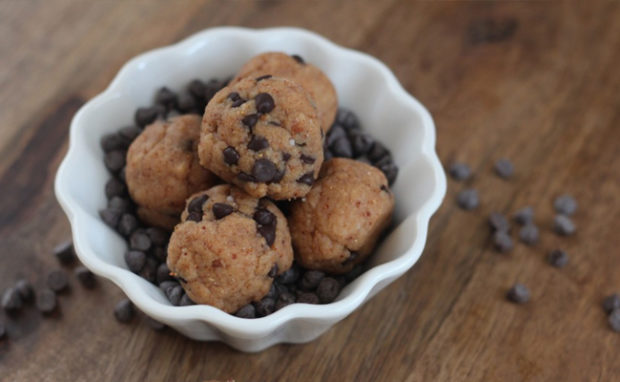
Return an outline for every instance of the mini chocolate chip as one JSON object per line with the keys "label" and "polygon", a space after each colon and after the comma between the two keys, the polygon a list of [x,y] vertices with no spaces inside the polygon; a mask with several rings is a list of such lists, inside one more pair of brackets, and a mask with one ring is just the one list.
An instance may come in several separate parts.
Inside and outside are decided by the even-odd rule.
{"label": "mini chocolate chip", "polygon": [[339,125],[334,125],[329,131],[325,140],[325,144],[329,147],[337,140],[344,137],[345,139],[347,136],[347,134],[343,127]]}
{"label": "mini chocolate chip", "polygon": [[346,137],[342,137],[338,139],[329,147],[332,153],[337,157],[352,158],[353,156],[353,150],[350,143],[349,139]]}
{"label": "mini chocolate chip", "polygon": [[257,182],[268,182],[272,180],[277,173],[277,169],[274,163],[267,159],[262,158],[257,160],[256,161],[252,169],[252,174],[254,178],[255,178]]}
{"label": "mini chocolate chip", "polygon": [[128,299],[123,299],[117,303],[114,309],[114,315],[117,320],[122,323],[126,323],[132,320],[135,312],[133,305]]}
{"label": "mini chocolate chip", "polygon": [[24,279],[20,279],[15,285],[14,289],[15,288],[23,302],[27,302],[32,300],[34,296],[34,292],[32,286],[28,280]]}
{"label": "mini chocolate chip", "polygon": [[88,289],[93,289],[96,285],[96,278],[94,274],[84,266],[78,266],[74,271],[75,276],[82,285],[84,287]]}
{"label": "mini chocolate chip", "polygon": [[268,79],[272,77],[272,75],[268,74],[266,75],[265,75],[255,78],[256,82],[259,82],[265,79]]}
{"label": "mini chocolate chip", "polygon": [[122,168],[118,175],[119,179],[124,182],[126,182],[126,166]]}
{"label": "mini chocolate chip", "polygon": [[564,251],[560,249],[556,249],[552,251],[551,251],[548,256],[548,263],[557,268],[562,268],[567,265],[568,261],[568,254]]}
{"label": "mini chocolate chip", "polygon": [[298,280],[300,273],[299,268],[295,265],[293,265],[293,266],[278,276],[276,280],[278,283],[285,284],[290,284],[294,283]]}
{"label": "mini chocolate chip", "polygon": [[380,168],[389,164],[393,163],[393,161],[390,155],[386,155],[377,161],[373,163],[374,166]]}
{"label": "mini chocolate chip", "polygon": [[237,100],[241,98],[238,92],[232,92],[228,94],[227,98],[232,101],[233,101]]}
{"label": "mini chocolate chip", "polygon": [[388,186],[382,184],[380,187],[380,190],[385,192],[388,193],[390,192]]}
{"label": "mini chocolate chip", "polygon": [[143,268],[146,262],[146,254],[141,251],[126,251],[124,257],[125,261],[130,271],[135,273],[139,273]]}
{"label": "mini chocolate chip", "polygon": [[246,102],[246,100],[241,97],[240,96],[237,92],[233,92],[229,94],[227,98],[231,100],[232,102],[231,107],[235,108],[240,106]]}
{"label": "mini chocolate chip", "polygon": [[178,98],[177,103],[178,110],[182,113],[190,113],[195,111],[199,112],[202,110],[198,110],[198,104],[192,95],[185,93],[181,93]]}
{"label": "mini chocolate chip", "polygon": [[134,215],[126,213],[122,215],[117,226],[117,231],[125,237],[129,236],[137,229],[139,224],[137,219]]}
{"label": "mini chocolate chip", "polygon": [[4,291],[2,297],[1,304],[3,309],[9,312],[13,312],[21,309],[23,303],[19,293],[17,289],[13,288],[9,288]]}
{"label": "mini chocolate chip", "polygon": [[604,300],[602,305],[605,312],[608,314],[615,310],[620,309],[620,295],[614,293],[614,294],[607,296]]}
{"label": "mini chocolate chip", "polygon": [[248,319],[257,317],[256,316],[256,310],[253,304],[247,304],[238,310],[234,315],[240,318],[244,318]]}
{"label": "mini chocolate chip", "polygon": [[61,270],[55,270],[50,272],[47,277],[46,284],[49,288],[55,292],[60,292],[64,290],[68,287],[68,278],[65,272]]}
{"label": "mini chocolate chip", "polygon": [[608,322],[610,326],[611,329],[616,332],[620,332],[620,309],[615,309],[617,310],[612,311],[608,318]]}
{"label": "mini chocolate chip", "polygon": [[137,230],[130,236],[129,245],[130,249],[146,252],[151,248],[152,243],[150,238],[145,232],[141,230]]}
{"label": "mini chocolate chip", "polygon": [[270,94],[266,93],[260,93],[254,97],[256,109],[260,114],[266,114],[270,112],[274,109],[275,105],[274,100]]}
{"label": "mini chocolate chip", "polygon": [[387,164],[380,166],[379,169],[383,172],[387,179],[389,184],[392,185],[396,179],[398,172],[398,167],[393,163],[387,163]]}
{"label": "mini chocolate chip", "polygon": [[212,210],[214,215],[217,220],[221,219],[233,213],[234,209],[232,206],[225,203],[214,203],[212,207]]}
{"label": "mini chocolate chip", "polygon": [[258,135],[253,135],[250,141],[247,145],[247,148],[254,151],[259,151],[265,149],[269,147],[269,143],[267,139],[265,137]]}
{"label": "mini chocolate chip", "polygon": [[199,222],[202,220],[202,213],[194,212],[190,212],[188,215],[186,220],[188,221],[192,221]]}
{"label": "mini chocolate chip", "polygon": [[202,216],[204,202],[205,203],[208,199],[208,195],[204,194],[201,195],[196,197],[192,199],[188,205],[188,209],[187,207],[188,212],[200,213]]}
{"label": "mini chocolate chip", "polygon": [[267,209],[261,207],[256,210],[253,215],[253,219],[258,223],[262,225],[274,225],[276,222],[276,216]]}
{"label": "mini chocolate chip", "polygon": [[256,314],[259,317],[267,316],[275,311],[275,303],[274,299],[270,298],[264,298],[259,301],[254,303]]}
{"label": "mini chocolate chip", "polygon": [[164,281],[159,284],[159,287],[161,291],[165,294],[167,294],[169,289],[177,286],[180,285],[177,281],[173,280],[169,281]]}
{"label": "mini chocolate chip", "polygon": [[141,271],[140,270],[139,275],[147,280],[152,283],[156,283],[157,269],[159,264],[157,260],[151,257],[147,257],[145,264]]}
{"label": "mini chocolate chip", "polygon": [[202,100],[204,99],[206,88],[206,86],[203,81],[199,80],[200,79],[195,79],[190,82],[187,88],[190,94],[197,99]]}
{"label": "mini chocolate chip", "polygon": [[276,121],[269,121],[268,123],[271,125],[280,127],[281,125],[281,123]]}
{"label": "mini chocolate chip", "polygon": [[275,240],[276,231],[276,227],[274,223],[274,225],[259,225],[261,224],[257,225],[257,232],[265,239],[268,246],[271,247]]}
{"label": "mini chocolate chip", "polygon": [[379,161],[386,156],[389,156],[390,154],[386,147],[382,144],[381,143],[376,141],[373,145],[369,152],[367,154],[368,159],[373,163],[375,163]]}
{"label": "mini chocolate chip", "polygon": [[496,231],[493,236],[493,242],[496,249],[500,252],[507,252],[513,249],[513,242],[510,236],[507,232],[503,231]]}
{"label": "mini chocolate chip", "polygon": [[119,197],[113,197],[108,203],[108,208],[112,209],[119,212],[120,213],[124,213],[128,212],[131,208],[132,206],[132,202],[128,199],[123,198]]}
{"label": "mini chocolate chip", "polygon": [[569,216],[573,215],[576,211],[578,206],[576,201],[571,195],[567,194],[563,194],[554,200],[554,207],[557,212],[564,215]]}
{"label": "mini chocolate chip", "polygon": [[340,286],[339,282],[335,279],[331,277],[324,277],[320,282],[317,288],[316,293],[321,303],[330,303],[334,301],[340,292]]}
{"label": "mini chocolate chip", "polygon": [[297,303],[315,304],[319,304],[320,301],[318,296],[314,293],[308,292],[302,292],[304,293],[300,293],[297,297]]}
{"label": "mini chocolate chip", "polygon": [[301,161],[307,164],[312,164],[314,163],[316,159],[315,157],[303,154],[300,157]]}
{"label": "mini chocolate chip", "polygon": [[505,158],[503,158],[498,160],[495,164],[495,171],[497,175],[505,179],[509,179],[513,175],[514,171],[514,167],[511,161]]}
{"label": "mini chocolate chip", "polygon": [[302,57],[296,54],[291,55],[292,58],[300,64],[305,64],[305,62]]}
{"label": "mini chocolate chip", "polygon": [[282,152],[282,158],[284,162],[285,160],[285,162],[289,160],[290,160],[291,156],[291,154],[286,152]]}
{"label": "mini chocolate chip", "polygon": [[53,253],[59,262],[64,265],[69,265],[75,261],[75,254],[72,241],[70,240],[66,240],[59,244],[53,249]]}
{"label": "mini chocolate chip", "polygon": [[228,165],[235,165],[237,164],[240,157],[239,153],[231,146],[229,146],[223,150],[223,154],[224,160]]}
{"label": "mini chocolate chip", "polygon": [[517,283],[508,291],[506,296],[509,301],[521,304],[528,302],[530,299],[530,293],[528,289],[524,284]]}
{"label": "mini chocolate chip", "polygon": [[510,224],[504,215],[498,212],[492,212],[489,216],[488,221],[490,226],[494,231],[498,231],[509,232],[510,230]]}
{"label": "mini chocolate chip", "polygon": [[44,314],[50,314],[56,309],[57,305],[57,301],[55,292],[47,288],[38,291],[36,297],[36,306],[39,311]]}
{"label": "mini chocolate chip", "polygon": [[165,262],[167,257],[167,246],[157,246],[151,248],[151,255],[157,260],[161,262]]}
{"label": "mini chocolate chip", "polygon": [[304,291],[308,291],[315,290],[319,284],[321,280],[325,277],[325,273],[320,271],[314,270],[309,270],[304,273],[300,282],[300,286]]}
{"label": "mini chocolate chip", "polygon": [[195,303],[187,294],[183,294],[183,295],[180,300],[179,305],[180,306],[186,306],[195,305]]}
{"label": "mini chocolate chip", "polygon": [[127,189],[125,184],[116,178],[112,177],[106,182],[105,189],[105,194],[107,199],[110,199],[114,197],[121,197],[125,195]]}
{"label": "mini chocolate chip", "polygon": [[119,172],[125,165],[125,158],[126,152],[119,150],[115,150],[109,152],[104,155],[104,162],[105,166],[110,172],[115,173]]}
{"label": "mini chocolate chip", "polygon": [[358,277],[363,273],[363,269],[362,264],[356,264],[351,271],[350,271],[344,275],[345,279],[349,282],[350,282]]}
{"label": "mini chocolate chip", "polygon": [[172,91],[166,87],[161,87],[157,92],[155,96],[155,102],[169,109],[174,108],[177,102],[177,94]]}
{"label": "mini chocolate chip", "polygon": [[537,243],[539,239],[539,230],[534,224],[530,223],[525,225],[520,229],[519,233],[519,237],[521,241],[528,245],[533,245]]}
{"label": "mini chocolate chip", "polygon": [[338,112],[336,116],[336,123],[341,124],[346,130],[355,129],[360,129],[359,122],[355,114],[349,110],[341,108]]}
{"label": "mini chocolate chip", "polygon": [[253,176],[243,172],[242,172],[237,175],[237,179],[241,180],[239,181],[250,182],[255,182],[256,180]]}
{"label": "mini chocolate chip", "polygon": [[468,210],[472,210],[479,206],[479,200],[477,191],[474,189],[465,189],[457,194],[457,204],[463,209]]}
{"label": "mini chocolate chip", "polygon": [[271,278],[275,278],[277,276],[278,272],[278,267],[277,263],[275,264],[274,264],[268,273],[267,276]]}
{"label": "mini chocolate chip", "polygon": [[278,283],[274,280],[268,292],[264,297],[269,297],[275,299],[276,299],[280,292],[280,288],[283,287],[283,286]]}
{"label": "mini chocolate chip", "polygon": [[368,134],[360,132],[357,132],[357,130],[352,130],[356,133],[351,133],[350,140],[353,150],[355,156],[361,156],[366,154],[370,150],[374,143],[374,139]]}
{"label": "mini chocolate chip", "polygon": [[468,179],[471,175],[471,170],[469,166],[467,164],[458,162],[455,162],[450,165],[449,170],[450,175],[456,180],[459,181],[463,181]]}
{"label": "mini chocolate chip", "polygon": [[296,182],[304,184],[311,186],[313,185],[315,179],[314,178],[314,174],[312,171],[303,175],[299,178],[296,181]]}
{"label": "mini chocolate chip", "polygon": [[184,292],[182,286],[180,285],[176,285],[172,287],[167,289],[165,294],[168,299],[171,303],[172,305],[177,306],[179,305],[182,296]]}
{"label": "mini chocolate chip", "polygon": [[141,107],[136,110],[134,117],[136,124],[141,127],[145,127],[155,121],[159,113],[159,109],[155,107]]}
{"label": "mini chocolate chip", "polygon": [[118,150],[125,150],[128,148],[128,144],[127,140],[123,139],[118,133],[110,133],[103,136],[100,141],[100,145],[102,149],[105,153]]}
{"label": "mini chocolate chip", "polygon": [[529,206],[527,206],[517,211],[514,215],[514,220],[518,223],[524,225],[533,222],[534,218],[534,211],[533,207]]}
{"label": "mini chocolate chip", "polygon": [[280,294],[277,300],[275,307],[276,310],[280,310],[286,306],[293,304],[296,300],[295,295],[289,292],[285,292]]}
{"label": "mini chocolate chip", "polygon": [[152,244],[156,246],[163,246],[167,245],[169,238],[170,235],[164,230],[160,228],[156,227],[150,227],[146,229],[147,236],[148,235],[151,240]]}
{"label": "mini chocolate chip", "polygon": [[557,233],[563,236],[569,236],[575,233],[576,229],[575,225],[570,218],[565,215],[555,215],[554,222],[554,228]]}
{"label": "mini chocolate chip", "polygon": [[259,118],[259,114],[250,114],[243,117],[242,121],[243,125],[247,127],[251,130],[256,124],[257,123]]}
{"label": "mini chocolate chip", "polygon": [[170,270],[165,262],[158,266],[156,274],[157,283],[160,284],[166,281],[170,281],[174,279],[173,278],[170,274]]}
{"label": "mini chocolate chip", "polygon": [[333,158],[333,155],[331,151],[326,149],[324,151],[324,163],[328,161]]}

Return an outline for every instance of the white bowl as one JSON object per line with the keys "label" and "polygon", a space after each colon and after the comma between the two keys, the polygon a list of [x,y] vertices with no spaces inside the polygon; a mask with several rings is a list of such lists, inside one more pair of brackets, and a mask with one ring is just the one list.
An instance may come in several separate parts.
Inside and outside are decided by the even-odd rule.
{"label": "white bowl", "polygon": [[[259,351],[277,343],[303,343],[315,339],[413,266],[421,254],[426,240],[429,219],[439,206],[445,194],[446,186],[445,176],[435,151],[435,133],[433,121],[427,110],[403,89],[391,71],[378,60],[365,54],[341,47],[311,32],[293,28],[278,28],[258,30],[225,27],[205,30],[171,46],[154,50],[130,60],[121,70],[106,90],[84,105],[74,117],[71,125],[69,150],[58,171],[55,183],[56,195],[71,223],[75,248],[80,260],[95,273],[110,280],[120,287],[140,310],[193,339],[222,341],[237,349],[250,352]],[[292,304],[264,318],[244,319],[235,317],[213,307],[204,305],[173,307],[156,286],[128,270],[123,257],[127,245],[120,236],[102,222],[97,212],[107,205],[103,186],[110,176],[103,164],[103,153],[98,143],[102,136],[123,126],[132,124],[135,108],[150,104],[155,91],[164,85],[178,91],[194,78],[223,78],[233,75],[247,59],[263,51],[282,51],[299,54],[306,60],[320,67],[334,83],[342,106],[352,109],[359,117],[363,128],[391,149],[400,171],[393,189],[396,198],[395,227],[371,257],[371,268],[346,287],[335,302],[325,305]]]}

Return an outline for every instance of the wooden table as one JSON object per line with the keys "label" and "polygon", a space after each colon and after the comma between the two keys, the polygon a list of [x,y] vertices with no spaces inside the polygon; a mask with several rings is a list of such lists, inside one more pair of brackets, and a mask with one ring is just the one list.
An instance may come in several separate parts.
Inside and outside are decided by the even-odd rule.
{"label": "wooden table", "polygon": [[[620,290],[620,48],[620,3],[611,1],[502,3],[413,2],[404,0],[322,2],[176,1],[33,1],[1,0],[0,15],[0,290],[24,276],[42,286],[46,272],[58,266],[49,249],[69,235],[69,227],[51,189],[56,169],[65,152],[69,121],[80,105],[103,89],[127,59],[146,50],[174,42],[204,28],[221,25],[269,26],[294,25],[311,29],[342,45],[365,51],[385,62],[412,94],[428,107],[437,125],[439,154],[444,163],[459,159],[473,166],[476,176],[465,184],[450,180],[445,202],[432,221],[425,253],[414,268],[360,309],[310,345],[279,345],[258,354],[243,354],[221,344],[193,342],[172,331],[154,332],[140,318],[127,326],[115,322],[111,311],[123,293],[103,279],[93,293],[83,290],[73,277],[71,293],[60,297],[61,316],[46,320],[30,307],[16,319],[0,315],[9,327],[8,339],[0,340],[0,381],[195,381],[234,378],[238,381],[371,381],[620,380],[620,335],[609,330],[600,302],[605,295]],[[497,254],[492,247],[485,217],[494,209],[508,214],[525,205],[534,206],[542,238],[534,248],[519,244],[511,254]],[[574,218],[579,232],[568,239],[551,234],[552,198],[568,191],[576,197],[581,205]],[[455,193],[468,186],[479,190],[482,204],[475,212],[465,212],[454,206]],[[532,300],[523,306],[505,301],[505,290],[518,280],[531,288]],[[545,264],[545,253],[558,246],[570,252],[570,264],[562,271]],[[493,175],[492,164],[501,156],[512,159],[517,175],[508,182]]]}

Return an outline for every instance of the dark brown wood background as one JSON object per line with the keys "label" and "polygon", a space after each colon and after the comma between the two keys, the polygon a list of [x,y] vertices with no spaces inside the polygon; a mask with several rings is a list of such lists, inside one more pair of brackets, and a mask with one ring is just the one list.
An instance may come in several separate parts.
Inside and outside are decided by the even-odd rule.
{"label": "dark brown wood background", "polygon": [[[433,219],[425,252],[413,269],[319,339],[307,345],[279,345],[258,354],[243,354],[218,343],[193,342],[172,331],[154,332],[140,319],[123,326],[112,318],[113,305],[123,296],[111,283],[102,281],[95,292],[85,292],[72,277],[72,292],[60,297],[61,317],[43,319],[32,307],[13,320],[0,312],[9,329],[8,339],[0,340],[0,381],[193,381],[234,378],[238,381],[299,380],[369,381],[620,380],[620,335],[609,330],[599,302],[606,294],[620,290],[620,7],[619,1],[495,3],[487,2],[413,2],[405,0],[321,1],[68,1],[0,0],[0,290],[24,275],[40,286],[48,269],[58,266],[49,249],[69,235],[69,226],[52,193],[54,173],[66,149],[68,125],[75,110],[105,87],[126,60],[143,51],[174,42],[204,28],[222,25],[268,26],[293,25],[311,29],[340,44],[367,52],[385,62],[408,90],[429,108],[437,124],[439,154],[444,163],[457,159],[469,163],[477,174],[468,184],[480,190],[482,205],[476,212],[463,212],[454,206],[455,193],[467,185],[450,181],[446,201]],[[520,245],[509,255],[499,255],[491,249],[485,218],[492,209],[508,213],[528,204],[535,206],[543,240],[534,249]],[[579,233],[563,240],[550,233],[553,197],[566,191],[576,196],[581,206],[575,218]],[[531,287],[532,301],[522,307],[507,303],[502,296],[517,279]],[[517,177],[506,182],[492,175],[492,163],[501,156],[514,160]],[[570,264],[561,271],[545,264],[545,252],[559,246],[570,252]]]}

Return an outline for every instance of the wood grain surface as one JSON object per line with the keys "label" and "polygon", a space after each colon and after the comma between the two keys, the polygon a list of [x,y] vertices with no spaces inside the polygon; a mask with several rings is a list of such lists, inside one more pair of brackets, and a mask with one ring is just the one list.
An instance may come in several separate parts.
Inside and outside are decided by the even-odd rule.
{"label": "wood grain surface", "polygon": [[[444,163],[459,159],[471,165],[476,175],[465,184],[450,180],[445,202],[431,222],[427,246],[417,266],[316,341],[303,345],[279,345],[257,354],[243,354],[218,343],[193,342],[172,331],[154,332],[140,318],[128,325],[118,324],[111,311],[123,293],[103,279],[95,291],[86,291],[71,277],[72,291],[60,297],[61,315],[44,319],[31,307],[15,317],[0,313],[8,328],[8,337],[0,341],[0,381],[197,381],[232,378],[241,381],[620,381],[620,335],[609,330],[600,302],[605,295],[620,289],[620,120],[620,3],[615,1],[563,2],[415,2],[403,0],[313,1],[70,1],[0,0],[0,291],[24,276],[41,286],[48,271],[58,266],[50,248],[69,236],[70,228],[52,193],[53,176],[66,149],[69,120],[82,103],[102,91],[125,61],[141,52],[177,41],[192,33],[211,26],[236,25],[255,27],[294,25],[316,31],[335,42],[376,56],[390,67],[408,90],[430,109],[437,126],[439,155]],[[485,217],[493,210],[510,213],[525,205],[533,205],[542,236],[535,248],[518,244],[512,253],[501,255],[493,251]],[[574,219],[579,229],[575,237],[561,238],[550,232],[553,197],[570,191],[581,205]],[[481,207],[467,213],[454,206],[456,192],[474,186],[481,194]],[[517,280],[530,286],[532,301],[520,306],[505,302],[504,292]],[[545,264],[545,253],[558,246],[569,251],[570,264],[560,271]],[[492,164],[501,156],[512,159],[517,175],[508,182],[493,175]]]}

